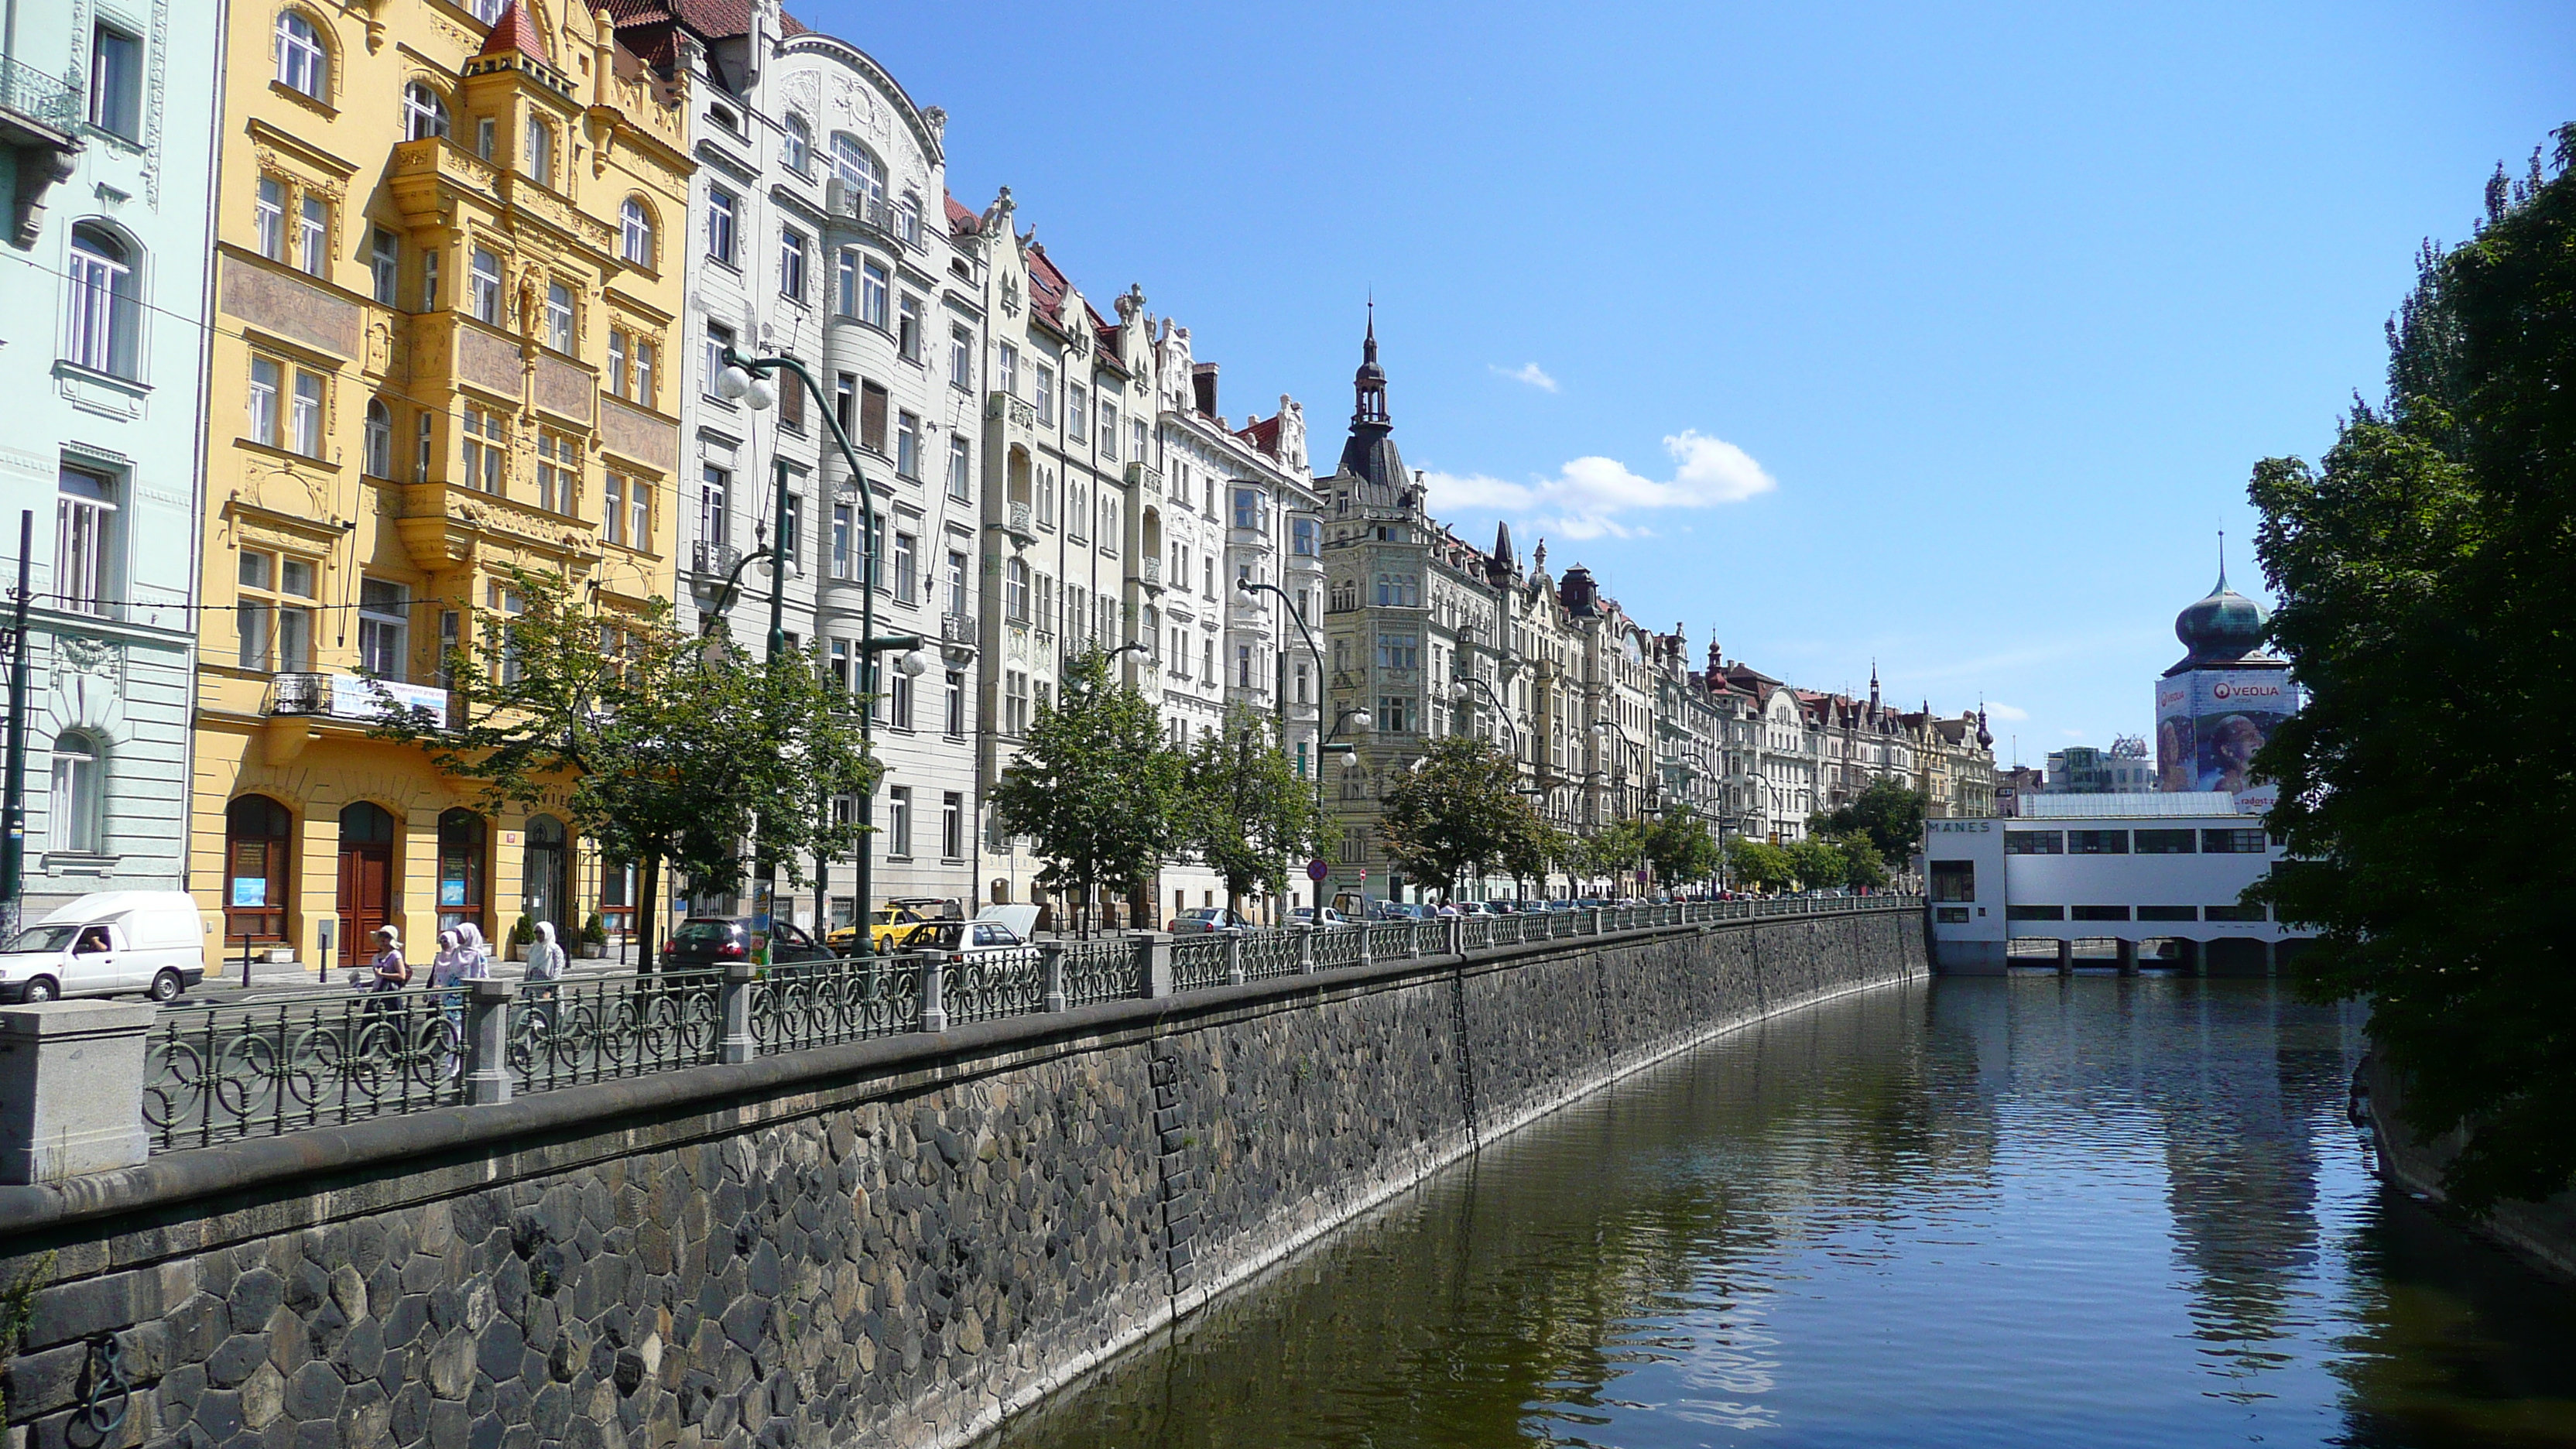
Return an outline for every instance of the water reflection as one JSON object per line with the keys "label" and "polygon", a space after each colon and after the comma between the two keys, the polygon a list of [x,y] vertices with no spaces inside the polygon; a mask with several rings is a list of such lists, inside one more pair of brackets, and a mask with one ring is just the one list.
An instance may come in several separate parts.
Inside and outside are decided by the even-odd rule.
{"label": "water reflection", "polygon": [[2570,1298],[2368,1181],[2340,1112],[2358,1026],[2349,1013],[2299,1006],[2263,983],[2043,976],[1888,991],[1767,1024],[1647,1074],[1503,1142],[1004,1430],[1006,1446],[1882,1445],[2303,1443],[2408,1446],[2576,1444],[2576,1409],[2564,1387],[2576,1333]]}

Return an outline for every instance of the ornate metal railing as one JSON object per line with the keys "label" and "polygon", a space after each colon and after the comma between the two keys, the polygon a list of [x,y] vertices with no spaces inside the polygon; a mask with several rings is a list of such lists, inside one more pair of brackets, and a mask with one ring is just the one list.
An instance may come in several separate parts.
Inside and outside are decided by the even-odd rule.
{"label": "ornate metal railing", "polygon": [[1412,935],[1410,922],[1397,921],[1371,924],[1364,928],[1368,934],[1368,952],[1373,959],[1384,960],[1402,957],[1410,953]]}
{"label": "ornate metal railing", "polygon": [[777,970],[751,986],[749,1021],[760,1054],[768,1055],[910,1032],[919,1029],[922,1002],[918,962],[911,958],[866,956],[815,966],[798,965]]}
{"label": "ornate metal railing", "polygon": [[257,1006],[164,1006],[147,1039],[142,1115],[151,1150],[164,1152],[456,1104],[463,1097],[463,998],[461,992],[423,990],[390,993],[317,995]]}
{"label": "ornate metal railing", "polygon": [[1040,952],[1033,947],[1018,950],[978,952],[948,963],[944,968],[943,999],[951,1025],[982,1021],[1037,1012],[1044,1002],[1044,977]]}
{"label": "ornate metal railing", "polygon": [[1176,993],[1227,984],[1229,977],[1225,937],[1211,933],[1178,938],[1172,945],[1172,984]]}
{"label": "ornate metal railing", "polygon": [[1245,980],[1257,980],[1299,974],[1303,968],[1296,933],[1282,931],[1267,931],[1245,937],[1241,957]]}
{"label": "ornate metal railing", "polygon": [[578,1084],[707,1064],[717,1060],[722,1023],[720,996],[724,981],[720,971],[675,971],[648,975],[581,978],[524,988],[509,1014],[509,1067],[520,1091],[545,1091]]}
{"label": "ornate metal railing", "polygon": [[1357,965],[1361,958],[1362,930],[1353,928],[1319,931],[1314,938],[1314,956],[1319,970]]}
{"label": "ornate metal railing", "polygon": [[1485,948],[1493,943],[1497,918],[1479,915],[1461,921],[1461,949],[1470,951]]}
{"label": "ornate metal railing", "polygon": [[1142,995],[1134,946],[1126,940],[1113,940],[1066,945],[1061,966],[1066,1006],[1077,1007]]}
{"label": "ornate metal railing", "polygon": [[1448,929],[1445,921],[1416,921],[1412,927],[1412,946],[1415,955],[1433,955],[1446,953],[1448,946]]}

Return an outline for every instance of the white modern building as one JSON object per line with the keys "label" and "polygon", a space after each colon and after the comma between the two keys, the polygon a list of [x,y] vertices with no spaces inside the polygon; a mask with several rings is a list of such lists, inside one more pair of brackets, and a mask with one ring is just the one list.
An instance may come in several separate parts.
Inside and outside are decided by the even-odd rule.
{"label": "white modern building", "polygon": [[102,890],[184,888],[194,578],[199,514],[215,96],[221,8],[188,0],[63,0],[8,6],[7,53],[0,61],[0,156],[10,206],[0,220],[1,396],[7,397],[8,437],[0,442],[0,535],[15,535],[22,515],[32,515],[25,913],[38,916],[71,897]]}
{"label": "white modern building", "polygon": [[2000,974],[2011,964],[2071,966],[2078,941],[2108,946],[2121,966],[2165,963],[2216,975],[2269,975],[2310,933],[2290,929],[2239,897],[2283,858],[2258,815],[2242,813],[2227,793],[2040,795],[2022,799],[2022,817],[1928,820],[1925,853],[1935,966],[1948,974]]}

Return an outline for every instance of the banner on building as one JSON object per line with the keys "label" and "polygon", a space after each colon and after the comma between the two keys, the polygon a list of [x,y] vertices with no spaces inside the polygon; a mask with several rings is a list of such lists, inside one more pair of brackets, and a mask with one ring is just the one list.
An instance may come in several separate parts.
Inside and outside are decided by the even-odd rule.
{"label": "banner on building", "polygon": [[2157,755],[2159,788],[2164,791],[2221,791],[2234,794],[2252,787],[2248,772],[2253,755],[2298,707],[2298,692],[2287,668],[2268,669],[2198,670],[2158,681],[2157,690]]}

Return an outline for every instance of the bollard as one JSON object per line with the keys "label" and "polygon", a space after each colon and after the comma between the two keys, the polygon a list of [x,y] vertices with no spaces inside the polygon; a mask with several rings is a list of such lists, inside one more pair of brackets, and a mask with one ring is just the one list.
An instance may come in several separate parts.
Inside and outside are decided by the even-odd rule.
{"label": "bollard", "polygon": [[55,1181],[144,1163],[149,1152],[140,1106],[148,1072],[146,1045],[157,1007],[74,1000],[0,1010],[0,1184],[21,1185]]}
{"label": "bollard", "polygon": [[935,953],[925,953],[922,957],[920,1030],[924,1032],[944,1032],[948,1021],[943,999],[945,958]]}
{"label": "bollard", "polygon": [[1039,946],[1042,980],[1042,1011],[1050,1013],[1064,1012],[1067,1008],[1067,994],[1065,988],[1063,968],[1064,947],[1058,942]]}
{"label": "bollard", "polygon": [[758,1047],[751,1021],[751,999],[755,982],[754,968],[748,961],[727,963],[720,991],[720,1014],[722,1033],[719,1043],[719,1061],[726,1063],[749,1062],[758,1056]]}
{"label": "bollard", "polygon": [[2116,954],[2118,974],[2125,977],[2136,976],[2139,971],[2138,941],[2124,938],[2117,941]]}
{"label": "bollard", "polygon": [[510,1101],[512,1087],[507,1063],[510,1035],[510,1004],[520,990],[516,982],[487,979],[468,981],[465,1052],[466,1064],[465,1086],[467,1102],[476,1106]]}
{"label": "bollard", "polygon": [[1299,974],[1314,974],[1318,969],[1315,947],[1315,937],[1318,926],[1296,927]]}
{"label": "bollard", "polygon": [[1224,956],[1229,984],[1239,985],[1245,983],[1246,977],[1243,960],[1244,938],[1238,933],[1229,933],[1224,940]]}

